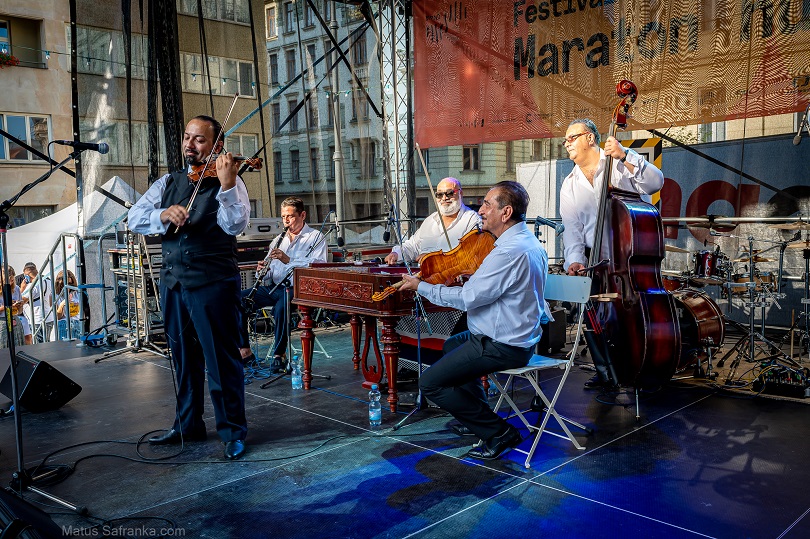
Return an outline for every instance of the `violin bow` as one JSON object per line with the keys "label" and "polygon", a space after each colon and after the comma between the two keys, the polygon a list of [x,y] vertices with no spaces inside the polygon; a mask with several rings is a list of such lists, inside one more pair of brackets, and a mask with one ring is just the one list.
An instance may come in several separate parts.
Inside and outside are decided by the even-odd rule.
{"label": "violin bow", "polygon": [[[222,139],[226,127],[237,100],[240,96],[237,90],[229,109],[229,110],[219,132],[217,137],[214,142],[212,149],[200,174],[200,178],[197,182],[188,203],[185,211],[190,212],[191,207],[196,197],[206,172],[215,154],[214,150]],[[181,227],[178,224],[173,232],[177,233]]]}
{"label": "violin bow", "polygon": [[431,197],[434,202],[439,220],[445,236],[449,249],[453,249],[446,226],[445,225],[433,187],[421,149],[418,143],[414,143],[426,177],[428,186],[431,193]]}

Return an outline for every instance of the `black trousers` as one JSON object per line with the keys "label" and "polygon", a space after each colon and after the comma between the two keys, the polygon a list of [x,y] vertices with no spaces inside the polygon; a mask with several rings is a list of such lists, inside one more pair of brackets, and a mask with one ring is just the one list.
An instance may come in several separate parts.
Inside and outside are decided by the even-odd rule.
{"label": "black trousers", "polygon": [[239,308],[241,277],[237,275],[202,286],[188,289],[178,283],[173,289],[161,285],[164,321],[166,333],[177,375],[178,407],[174,428],[185,433],[204,431],[204,392],[206,369],[210,395],[213,406],[217,432],[224,442],[245,438],[247,431],[245,412],[244,375],[239,349]]}
{"label": "black trousers", "polygon": [[487,401],[483,398],[479,381],[481,377],[494,372],[527,365],[533,354],[533,346],[525,349],[503,344],[482,335],[470,334],[469,339],[453,349],[423,373],[420,379],[420,388],[425,396],[448,412],[480,438],[486,441],[505,432],[508,424],[490,409]]}

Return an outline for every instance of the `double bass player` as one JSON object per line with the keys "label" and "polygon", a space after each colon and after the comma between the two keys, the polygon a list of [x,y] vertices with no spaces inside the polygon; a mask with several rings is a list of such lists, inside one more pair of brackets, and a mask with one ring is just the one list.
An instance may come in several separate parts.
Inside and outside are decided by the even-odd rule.
{"label": "double bass player", "polygon": [[[638,193],[643,201],[650,202],[650,195],[660,190],[663,185],[663,173],[632,149],[624,148],[616,138],[610,136],[606,139],[604,151],[599,147],[600,135],[593,121],[589,119],[576,119],[570,123],[566,132],[564,144],[570,158],[575,164],[573,171],[564,179],[560,194],[560,214],[565,228],[563,233],[565,268],[570,276],[581,273],[586,266],[589,252],[593,245],[598,211],[598,200],[606,170],[607,156],[612,157],[611,187]],[[606,385],[615,385],[617,381],[610,378],[607,358],[599,351],[603,348],[597,343],[592,331],[586,331],[585,336],[597,373],[585,383],[585,388],[600,388]]]}

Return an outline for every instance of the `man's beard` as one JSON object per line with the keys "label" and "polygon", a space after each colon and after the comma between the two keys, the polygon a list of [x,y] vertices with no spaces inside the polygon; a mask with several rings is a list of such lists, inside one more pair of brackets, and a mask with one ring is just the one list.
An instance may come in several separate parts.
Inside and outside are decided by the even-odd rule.
{"label": "man's beard", "polygon": [[460,200],[454,199],[452,203],[448,206],[440,204],[438,206],[439,212],[444,216],[448,216],[453,215],[459,212],[461,205]]}

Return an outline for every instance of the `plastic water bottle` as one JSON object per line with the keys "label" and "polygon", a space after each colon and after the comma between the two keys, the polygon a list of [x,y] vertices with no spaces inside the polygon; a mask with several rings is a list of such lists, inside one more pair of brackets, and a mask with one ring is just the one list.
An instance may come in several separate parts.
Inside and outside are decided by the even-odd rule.
{"label": "plastic water bottle", "polygon": [[302,374],[300,366],[298,360],[298,356],[294,356],[291,363],[291,379],[292,389],[299,390],[303,388]]}
{"label": "plastic water bottle", "polygon": [[369,393],[369,423],[371,428],[374,429],[381,425],[381,419],[382,415],[381,410],[381,394],[378,388],[377,384],[373,384]]}

